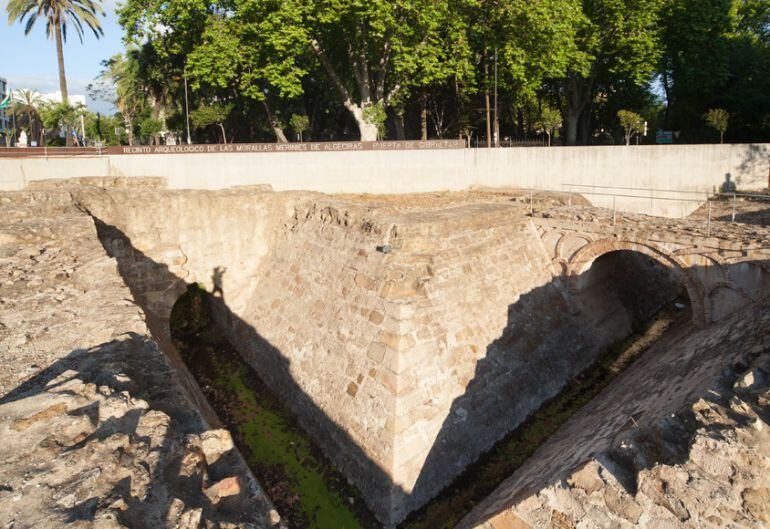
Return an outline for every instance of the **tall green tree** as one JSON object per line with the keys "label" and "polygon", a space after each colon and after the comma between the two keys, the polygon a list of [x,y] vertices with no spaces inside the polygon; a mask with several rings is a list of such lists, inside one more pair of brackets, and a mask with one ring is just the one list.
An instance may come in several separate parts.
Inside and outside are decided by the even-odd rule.
{"label": "tall green tree", "polygon": [[685,140],[692,141],[698,137],[698,129],[702,129],[702,117],[707,109],[719,105],[717,99],[729,76],[730,39],[735,27],[734,0],[673,0],[665,5],[661,19],[664,53],[661,60],[660,73],[661,83],[664,89],[667,103],[665,121],[666,128],[681,130]]}
{"label": "tall green tree", "polygon": [[300,29],[304,35],[306,43],[319,62],[337,92],[341,103],[356,123],[361,141],[376,141],[379,132],[377,124],[366,118],[375,114],[365,110],[378,105],[388,108],[404,88],[403,79],[395,75],[397,67],[408,68],[410,60],[405,56],[418,50],[417,45],[420,38],[410,25],[416,21],[415,15],[424,9],[430,9],[432,2],[424,0],[406,3],[383,0],[362,1],[358,0],[310,0],[304,3]]}
{"label": "tall green tree", "polygon": [[654,73],[661,55],[658,21],[663,0],[582,0],[584,22],[579,27],[576,41],[578,53],[573,55],[569,69],[563,83],[565,103],[566,139],[568,146],[587,142],[591,131],[590,121],[592,104],[597,92],[598,82],[610,76],[617,76],[640,85],[649,81]]}
{"label": "tall green tree", "polygon": [[[580,31],[587,23],[579,0],[545,0],[537,2],[518,0],[500,0],[491,3],[481,3],[482,15],[476,30],[482,32],[479,38],[482,46],[480,54],[484,63],[480,73],[483,77],[482,83],[485,87],[485,94],[489,93],[490,78],[487,65],[493,48],[498,50],[500,86],[509,94],[508,99],[512,106],[522,107],[535,100],[546,79],[553,78],[560,79],[565,77],[570,68],[586,62],[586,53],[579,48]],[[488,37],[484,29],[488,24],[490,28]]]}
{"label": "tall green tree", "polygon": [[113,104],[122,117],[129,145],[134,145],[135,126],[138,116],[146,107],[146,97],[140,74],[140,66],[136,55],[129,49],[126,55],[118,54],[102,62],[103,68],[95,82],[88,86],[89,95],[95,99],[100,99]]}
{"label": "tall green tree", "polygon": [[710,141],[712,133],[702,118],[710,108],[723,108],[729,113],[731,137],[738,141],[760,141],[767,138],[768,130],[765,118],[770,112],[770,4],[769,0],[670,0],[661,21],[665,54],[660,67],[660,77],[666,93],[666,127],[681,131],[682,140],[691,142]]}
{"label": "tall green tree", "polygon": [[[9,0],[6,7],[9,23],[19,22],[24,24],[25,35],[30,33],[39,17],[45,19],[47,36],[54,39],[56,47],[60,89],[63,103],[68,103],[68,93],[63,52],[63,44],[67,38],[68,28],[72,27],[82,43],[85,29],[90,29],[98,40],[104,33],[98,15],[105,15],[99,0]],[[70,134],[67,134],[67,146],[71,143]]]}
{"label": "tall green tree", "polygon": [[388,103],[399,113],[408,97],[417,97],[419,106],[421,140],[428,140],[428,116],[431,91],[450,82],[457,87],[465,87],[472,81],[474,74],[470,29],[470,17],[474,9],[478,9],[478,2],[471,0],[445,0],[429,3],[415,2],[403,15],[410,21],[400,37],[410,48],[403,48],[393,59],[395,82],[399,90]]}

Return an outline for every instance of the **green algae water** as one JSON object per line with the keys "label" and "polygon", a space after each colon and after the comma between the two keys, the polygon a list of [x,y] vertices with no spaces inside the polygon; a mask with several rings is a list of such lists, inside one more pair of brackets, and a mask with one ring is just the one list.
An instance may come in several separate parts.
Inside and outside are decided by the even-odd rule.
{"label": "green algae water", "polygon": [[[345,529],[372,529],[381,527],[366,508],[358,493],[332,466],[299,425],[293,415],[258,378],[250,367],[227,341],[210,318],[205,291],[193,285],[174,307],[171,319],[172,335],[183,359],[220,418],[231,432],[239,448],[290,528]],[[659,313],[643,328],[630,337],[606,349],[594,365],[568,383],[565,389],[504,438],[491,450],[468,468],[436,498],[411,515],[400,525],[400,529],[451,529],[520,466],[563,424],[660,338],[672,325],[690,318],[689,312],[675,310],[672,304]]]}
{"label": "green algae water", "polygon": [[221,420],[230,431],[239,449],[289,527],[300,529],[371,529],[379,526],[365,506],[357,491],[334,468],[300,426],[293,415],[261,381],[225,338],[211,319],[205,291],[193,284],[174,306],[171,318],[172,337],[185,363]]}

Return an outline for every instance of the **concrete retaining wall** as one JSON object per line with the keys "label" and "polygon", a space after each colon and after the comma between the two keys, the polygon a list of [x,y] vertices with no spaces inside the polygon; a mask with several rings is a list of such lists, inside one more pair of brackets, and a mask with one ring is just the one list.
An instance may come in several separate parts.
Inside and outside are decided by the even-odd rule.
{"label": "concrete retaining wall", "polygon": [[[271,184],[275,190],[307,190],[331,193],[408,193],[465,189],[471,186],[507,187],[530,187],[565,191],[565,183],[614,187],[610,189],[580,189],[595,205],[612,207],[613,198],[587,192],[633,195],[637,198],[619,197],[614,199],[619,210],[671,216],[685,215],[697,207],[697,203],[663,198],[700,199],[723,182],[726,174],[731,174],[741,190],[757,190],[767,187],[770,164],[770,144],[738,144],[734,145],[614,146],[550,148],[422,150],[338,152],[164,154],[28,158],[0,158],[0,190],[24,189],[28,182],[41,179],[104,176],[158,176],[166,178],[171,189],[220,189],[240,185]],[[699,192],[695,194],[656,191],[651,198],[638,198],[646,193],[624,188],[635,188]]]}

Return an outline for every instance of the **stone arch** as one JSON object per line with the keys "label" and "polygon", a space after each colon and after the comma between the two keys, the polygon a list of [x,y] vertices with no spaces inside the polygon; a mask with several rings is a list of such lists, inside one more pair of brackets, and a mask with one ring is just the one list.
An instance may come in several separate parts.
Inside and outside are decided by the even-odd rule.
{"label": "stone arch", "polygon": [[571,289],[580,290],[581,277],[592,265],[596,259],[611,252],[627,250],[643,254],[670,268],[681,278],[690,299],[694,323],[699,326],[704,326],[710,321],[708,308],[702,287],[699,282],[688,270],[686,265],[678,257],[656,245],[652,243],[633,240],[611,239],[602,239],[587,244],[573,255],[568,264],[567,275],[571,282]]}

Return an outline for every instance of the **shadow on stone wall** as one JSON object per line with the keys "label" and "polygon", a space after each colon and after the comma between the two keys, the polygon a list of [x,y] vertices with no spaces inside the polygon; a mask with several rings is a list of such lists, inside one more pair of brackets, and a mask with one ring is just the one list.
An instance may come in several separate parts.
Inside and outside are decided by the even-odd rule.
{"label": "shadow on stone wall", "polygon": [[[555,442],[545,454],[541,449],[526,461],[527,473],[522,476],[515,471],[506,478],[506,482],[516,482],[501,493],[506,484],[498,483],[485,495],[476,499],[465,513],[486,498],[483,509],[478,509],[458,526],[464,529],[479,526],[510,507],[514,503],[560,482],[596,454],[603,452],[602,464],[631,495],[636,493],[638,473],[659,464],[675,465],[687,462],[696,431],[690,424],[694,424],[689,415],[668,419],[664,428],[658,424],[665,416],[658,410],[648,410],[639,391],[643,391],[660,405],[700,398],[715,377],[728,387],[734,381],[736,373],[744,372],[761,351],[728,347],[718,353],[718,361],[705,366],[696,354],[677,359],[675,364],[655,365],[644,355],[635,362],[645,365],[636,369],[636,378],[649,367],[655,367],[647,373],[656,383],[643,387],[633,384],[625,392],[619,383],[612,394],[617,398],[593,416],[593,422],[601,426],[594,429],[576,429],[573,421],[561,427],[549,440]],[[673,327],[671,341],[666,344],[667,348],[699,333],[707,334],[714,326],[723,325],[727,332],[735,322],[745,319],[746,313],[726,317],[724,321],[709,324],[704,330],[691,325]],[[469,384],[469,391],[454,402],[452,407],[467,406],[480,390]],[[745,272],[746,263],[725,266],[725,274]],[[718,393],[710,393],[703,398],[724,404],[724,400]],[[747,299],[734,309],[742,309],[755,305],[752,300]],[[767,270],[770,259],[750,262]],[[729,425],[708,433],[718,439]],[[625,447],[619,440],[632,437],[634,446]],[[694,276],[700,276],[704,271],[701,267],[691,267]],[[477,366],[477,379],[484,370],[480,365],[492,359],[488,357]],[[434,447],[436,459],[440,457],[438,440]],[[622,409],[629,412],[621,416],[613,413]],[[451,435],[451,428],[447,428],[440,435]],[[445,527],[428,523],[420,527]],[[582,416],[584,423],[592,421],[590,417]],[[568,348],[570,344],[562,344],[562,350]],[[642,427],[648,428],[637,436]]]}
{"label": "shadow on stone wall", "polygon": [[[751,144],[744,150],[745,154],[736,166],[736,170],[735,181],[738,186],[744,185],[749,185],[753,188],[762,187],[770,187],[770,183],[767,178],[770,178],[770,151],[766,145],[758,144]],[[764,182],[751,179],[744,175],[762,175],[766,175]]]}
{"label": "shadow on stone wall", "polygon": [[[474,477],[461,475],[462,469],[474,462],[596,361],[610,347],[639,330],[659,310],[676,299],[687,299],[684,285],[671,270],[650,257],[633,251],[621,250],[602,255],[575,283],[583,284],[583,290],[574,293],[568,279],[560,277],[523,295],[508,307],[507,323],[500,337],[488,345],[485,356],[477,362],[474,375],[463,394],[455,399],[426,459],[410,497],[405,500],[409,511],[415,510],[435,495],[454,478],[451,488],[461,488]],[[478,489],[490,494],[499,483],[478,484]],[[445,527],[439,523],[425,521],[424,527]]]}
{"label": "shadow on stone wall", "polygon": [[[244,355],[270,389],[280,396],[296,416],[302,426],[312,437],[339,470],[349,476],[365,497],[371,509],[382,521],[393,509],[392,500],[403,497],[404,492],[393,483],[389,475],[377,464],[368,457],[347,432],[326,415],[303,390],[292,377],[289,360],[273,345],[230,309],[221,290],[217,288],[226,270],[216,267],[211,273],[218,280],[208,298],[214,318],[239,352]],[[169,326],[170,311],[174,303],[170,303],[167,314],[160,315],[151,308],[154,301],[146,295],[149,277],[153,285],[162,286],[180,296],[186,291],[186,283],[163,264],[155,261],[131,245],[130,238],[118,228],[94,217],[98,235],[107,253],[117,259],[119,271],[137,302],[146,314],[148,326],[184,380],[184,385],[193,400],[219,421],[172,343]],[[271,366],[267,370],[259,366]]]}
{"label": "shadow on stone wall", "polygon": [[[408,492],[393,483],[388,473],[366,455],[349,434],[323,412],[292,377],[288,360],[281,352],[229,308],[220,292],[210,296],[216,319],[230,337],[233,343],[258,371],[270,388],[284,398],[303,426],[323,449],[340,471],[351,477],[379,518],[389,524],[400,521],[408,512],[421,506],[436,494],[448,480],[457,475],[484,450],[522,421],[573,377],[592,363],[607,340],[596,338],[603,321],[587,326],[579,297],[571,294],[564,278],[557,279],[524,295],[508,308],[508,322],[500,337],[488,346],[486,357],[477,363],[474,376],[463,395],[455,399],[425,462],[413,490]],[[171,361],[182,374],[184,384],[194,401],[206,409],[208,405],[170,342],[168,314],[160,315],[151,308],[154,301],[145,296],[146,280],[181,295],[187,287],[183,280],[132,246],[129,238],[117,228],[95,219],[99,237],[109,255],[117,259],[120,272],[147,317],[149,327],[164,349],[169,348]],[[657,289],[663,304],[680,293]],[[557,476],[551,474],[542,476],[542,485],[552,482]],[[478,432],[494,430],[496,437],[485,439]],[[639,296],[651,296],[657,291],[653,288],[639,291]],[[628,286],[629,279],[620,277],[615,284]],[[630,307],[620,300],[621,308],[632,312]],[[474,443],[476,449],[468,450],[468,443]],[[491,424],[500,420],[505,426]],[[550,332],[557,327],[560,333]],[[260,365],[271,367],[260,370]]]}

